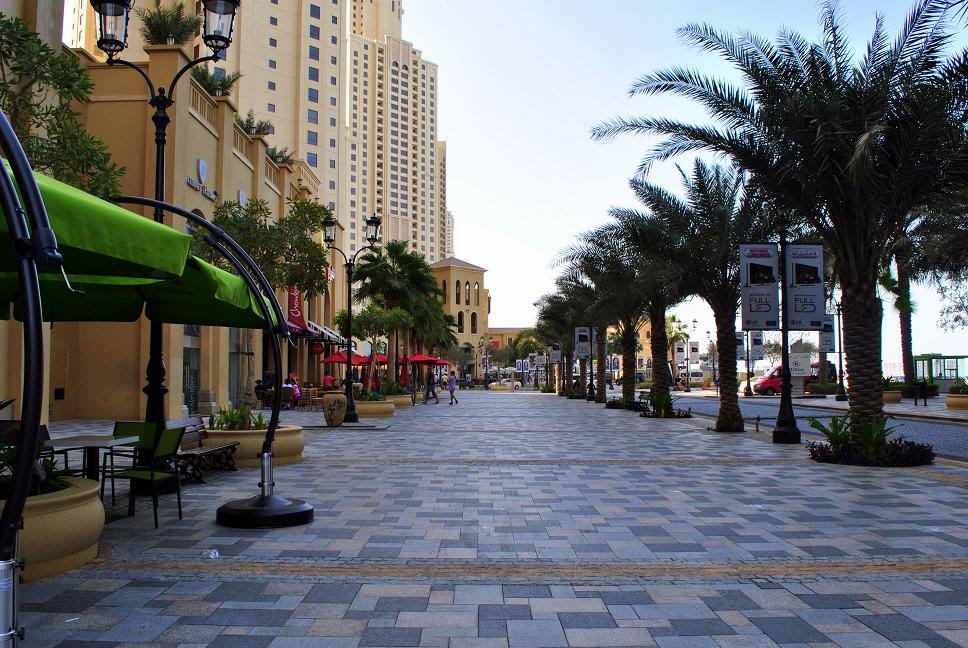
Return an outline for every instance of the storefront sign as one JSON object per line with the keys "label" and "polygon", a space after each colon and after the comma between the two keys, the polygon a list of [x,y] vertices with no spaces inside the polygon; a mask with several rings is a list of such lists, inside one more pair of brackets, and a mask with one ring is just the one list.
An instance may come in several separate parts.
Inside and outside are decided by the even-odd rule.
{"label": "storefront sign", "polygon": [[823,278],[823,247],[819,245],[788,245],[786,251],[787,305],[788,330],[822,330],[825,311],[825,302]]}
{"label": "storefront sign", "polygon": [[834,314],[824,314],[823,330],[821,329],[818,349],[820,353],[837,353],[834,329]]}
{"label": "storefront sign", "polygon": [[305,318],[305,314],[303,308],[303,301],[301,292],[294,283],[293,285],[289,286],[287,303],[288,309],[288,321],[294,325],[306,330],[309,328]]}
{"label": "storefront sign", "polygon": [[186,181],[188,186],[194,189],[213,202],[218,200],[218,193],[205,185],[207,174],[207,162],[202,158],[198,159],[197,177],[187,176]]}
{"label": "storefront sign", "polygon": [[778,263],[778,249],[776,244],[740,244],[740,275],[742,298],[741,312],[743,330],[778,330],[780,326],[779,316]]}

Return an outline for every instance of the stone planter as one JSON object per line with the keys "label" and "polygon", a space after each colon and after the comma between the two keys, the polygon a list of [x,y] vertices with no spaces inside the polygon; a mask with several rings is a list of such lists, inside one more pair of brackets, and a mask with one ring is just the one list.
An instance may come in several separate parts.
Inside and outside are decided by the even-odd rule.
{"label": "stone planter", "polygon": [[946,407],[949,409],[968,410],[968,394],[949,394],[946,397]]}
{"label": "stone planter", "polygon": [[105,515],[103,506],[99,498],[99,485],[97,481],[71,477],[64,477],[72,486],[58,492],[28,497],[24,511],[24,527],[20,537],[21,553],[26,562],[23,579],[28,581],[62,573],[81,566],[96,557],[98,550],[98,541],[104,525]]}
{"label": "stone planter", "polygon": [[887,390],[883,392],[883,404],[896,404],[901,402],[902,398],[902,390]]}
{"label": "stone planter", "polygon": [[347,402],[345,394],[338,392],[327,392],[323,394],[323,411],[327,427],[340,427],[343,423],[345,417]]}
{"label": "stone planter", "polygon": [[411,407],[412,405],[411,395],[407,394],[402,394],[400,395],[395,395],[385,396],[386,400],[393,403],[396,409],[404,407]]}
{"label": "stone planter", "polygon": [[393,415],[395,410],[394,402],[387,400],[382,401],[355,401],[357,412],[360,418],[369,418],[388,417]]}
{"label": "stone planter", "polygon": [[[206,430],[208,438],[213,443],[236,442],[240,444],[235,454],[235,462],[238,467],[252,467],[259,466],[261,462],[261,453],[266,431],[262,430]],[[302,454],[305,444],[302,426],[284,426],[280,425],[276,430],[273,446],[273,461],[275,465],[280,465],[296,463],[302,460]]]}

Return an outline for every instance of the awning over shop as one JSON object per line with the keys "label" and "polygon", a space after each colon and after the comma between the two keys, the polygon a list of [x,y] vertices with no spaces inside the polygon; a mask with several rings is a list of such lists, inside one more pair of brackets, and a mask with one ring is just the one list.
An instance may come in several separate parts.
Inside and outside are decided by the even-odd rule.
{"label": "awning over shop", "polygon": [[[41,174],[34,173],[64,260],[64,269],[70,275],[109,275],[119,277],[144,277],[163,278],[181,275],[189,254],[190,236],[148,219]],[[0,273],[15,272],[14,256],[2,255],[0,259]],[[0,218],[0,239],[9,238],[6,221]]]}

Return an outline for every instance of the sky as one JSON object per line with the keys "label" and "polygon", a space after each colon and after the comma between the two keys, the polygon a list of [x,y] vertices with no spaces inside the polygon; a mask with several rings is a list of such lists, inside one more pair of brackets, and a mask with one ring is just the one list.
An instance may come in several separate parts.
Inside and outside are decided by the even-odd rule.
{"label": "sky", "polygon": [[[705,22],[727,31],[750,31],[771,38],[781,26],[792,28],[814,42],[819,32],[816,5],[812,0],[755,1],[751,0],[680,0],[676,2],[649,0],[488,0],[404,0],[403,36],[439,66],[438,137],[448,143],[447,203],[455,218],[455,256],[488,269],[484,282],[492,294],[491,327],[533,325],[535,300],[554,289],[554,261],[579,233],[608,221],[608,208],[638,206],[627,184],[652,140],[628,136],[604,143],[590,140],[592,126],[618,115],[662,115],[702,123],[708,121],[702,110],[689,102],[671,97],[629,98],[627,90],[640,75],[669,66],[688,66],[726,77],[732,73],[716,57],[695,51],[678,41],[675,29],[691,22]],[[968,353],[968,337],[964,331],[946,332],[936,326],[940,301],[931,287],[915,289],[914,352]],[[907,0],[845,0],[841,5],[855,52],[862,52],[879,11],[893,34],[897,32],[912,4]],[[893,303],[885,301],[884,340],[885,370],[894,374],[901,354]],[[697,320],[698,331],[715,330],[710,309],[695,299],[673,310],[683,321]],[[649,179],[677,192],[680,182],[674,162],[654,167]]]}

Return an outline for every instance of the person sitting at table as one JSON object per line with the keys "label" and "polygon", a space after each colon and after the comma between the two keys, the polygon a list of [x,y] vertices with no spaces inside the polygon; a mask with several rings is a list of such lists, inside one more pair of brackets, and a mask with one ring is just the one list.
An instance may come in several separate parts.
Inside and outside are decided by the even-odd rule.
{"label": "person sitting at table", "polygon": [[332,388],[334,384],[334,379],[330,372],[326,371],[322,381],[322,385],[324,389]]}

